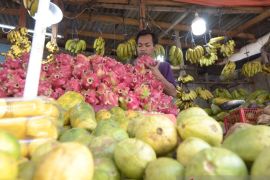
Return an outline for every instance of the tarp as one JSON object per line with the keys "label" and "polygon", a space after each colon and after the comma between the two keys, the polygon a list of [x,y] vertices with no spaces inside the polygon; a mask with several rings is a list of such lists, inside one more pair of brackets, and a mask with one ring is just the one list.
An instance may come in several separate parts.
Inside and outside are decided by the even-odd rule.
{"label": "tarp", "polygon": [[221,7],[226,7],[247,6],[252,6],[250,7],[259,6],[270,6],[270,0],[172,0],[176,2],[181,2],[195,4],[208,6]]}

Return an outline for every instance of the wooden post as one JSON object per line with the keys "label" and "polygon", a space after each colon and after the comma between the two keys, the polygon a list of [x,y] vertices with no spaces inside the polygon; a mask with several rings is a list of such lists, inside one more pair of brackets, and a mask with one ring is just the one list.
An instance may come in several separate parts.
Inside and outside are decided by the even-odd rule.
{"label": "wooden post", "polygon": [[144,0],[140,0],[140,22],[139,26],[140,30],[144,29],[145,27],[145,5]]}
{"label": "wooden post", "polygon": [[[58,28],[58,24],[53,24],[52,27],[52,32],[51,41],[55,43],[57,43]],[[60,6],[58,7],[63,11],[61,12],[65,12],[62,10],[64,10],[63,5],[60,0],[55,0],[53,1],[56,5]]]}
{"label": "wooden post", "polygon": [[19,10],[19,21],[18,25],[21,27],[26,27],[26,9],[22,4]]}

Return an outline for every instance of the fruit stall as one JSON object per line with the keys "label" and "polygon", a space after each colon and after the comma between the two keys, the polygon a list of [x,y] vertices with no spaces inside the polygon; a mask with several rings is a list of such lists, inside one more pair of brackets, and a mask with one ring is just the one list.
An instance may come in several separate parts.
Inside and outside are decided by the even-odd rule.
{"label": "fruit stall", "polygon": [[[99,0],[95,1],[49,0],[0,0],[0,51],[1,55],[0,72],[0,180],[75,180],[121,180],[136,179],[153,180],[252,179],[270,179],[270,34],[269,30],[270,2],[249,0],[242,2],[222,0],[216,2],[204,0],[163,0],[158,2],[150,0]],[[152,55],[139,55],[136,33],[144,29],[150,30],[157,36],[158,42],[153,48]],[[175,80],[175,96],[170,96],[163,82],[157,77],[152,68],[159,63],[167,63]]]}

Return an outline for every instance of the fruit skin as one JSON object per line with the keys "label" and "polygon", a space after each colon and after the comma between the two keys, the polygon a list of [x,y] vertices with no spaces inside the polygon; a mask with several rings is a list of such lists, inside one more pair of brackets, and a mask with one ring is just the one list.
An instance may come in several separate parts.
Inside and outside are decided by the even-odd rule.
{"label": "fruit skin", "polygon": [[18,179],[21,180],[32,180],[35,169],[35,165],[36,166],[34,162],[32,161],[29,161],[19,164],[19,168]]}
{"label": "fruit skin", "polygon": [[6,152],[2,151],[0,151],[0,179],[7,180],[15,180],[17,178],[18,170],[18,166],[15,158],[11,155]]}
{"label": "fruit skin", "polygon": [[234,153],[226,149],[220,148],[208,148],[199,152],[191,161],[187,166],[185,172],[185,178],[188,179],[206,179],[210,180],[223,179],[229,178],[227,179],[243,179],[247,178],[248,174],[248,172],[245,164],[241,158],[239,157]]}
{"label": "fruit skin", "polygon": [[91,141],[88,147],[91,151],[95,159],[96,158],[108,158],[113,159],[113,158],[115,147],[118,142],[112,137],[104,135],[96,137],[94,137]]}
{"label": "fruit skin", "polygon": [[198,138],[194,137],[189,137],[180,144],[177,149],[177,159],[183,166],[187,166],[190,161],[191,161],[194,156],[202,150],[207,148],[211,148],[211,146],[206,142]]}
{"label": "fruit skin", "polygon": [[259,178],[261,177],[265,177],[265,178],[270,176],[270,147],[266,148],[258,155],[258,156],[254,162],[251,169],[251,180],[261,179]]}
{"label": "fruit skin", "polygon": [[144,180],[180,180],[184,179],[184,167],[177,161],[173,159],[169,158],[162,157],[152,161],[147,165],[145,172]]}
{"label": "fruit skin", "polygon": [[0,151],[6,152],[8,154],[15,158],[15,159],[19,159],[20,155],[20,145],[18,140],[11,134],[5,131],[1,130],[0,131]]}
{"label": "fruit skin", "polygon": [[93,137],[86,129],[80,128],[74,128],[70,129],[66,131],[59,137],[59,141],[62,142],[77,142],[85,145],[89,145],[91,141],[91,140]]}
{"label": "fruit skin", "polygon": [[115,164],[114,164],[113,160],[106,158],[98,158],[94,160],[95,168],[93,180],[103,180],[107,179],[112,180],[120,180],[120,175]]}
{"label": "fruit skin", "polygon": [[92,154],[87,147],[78,143],[70,142],[68,143],[64,143],[55,148],[45,156],[43,160],[38,165],[36,170],[34,174],[34,180],[44,180],[59,179],[72,180],[76,179],[87,180],[92,179],[94,172],[94,164]]}
{"label": "fruit skin", "polygon": [[135,133],[135,138],[139,139],[145,142],[151,146],[155,151],[157,155],[163,155],[170,152],[171,151],[176,147],[177,143],[177,131],[175,126],[171,121],[170,119],[165,116],[161,115],[154,115],[145,117],[139,125]]}
{"label": "fruit skin", "polygon": [[177,128],[181,138],[186,139],[189,137],[196,137],[201,139],[214,146],[220,146],[223,138],[223,131],[219,123],[214,119],[209,116],[192,116],[192,117],[185,119],[178,124]]}
{"label": "fruit skin", "polygon": [[201,116],[208,115],[202,108],[196,107],[193,107],[189,108],[180,112],[177,117],[177,124],[181,122],[183,120],[192,116]]}
{"label": "fruit skin", "polygon": [[148,163],[156,159],[156,155],[155,152],[150,145],[147,144],[140,140],[134,139],[129,138],[124,140],[117,144],[114,153],[114,159],[117,166],[123,175],[128,178],[138,179],[142,178],[143,174]]}
{"label": "fruit skin", "polygon": [[232,151],[239,155],[243,160],[249,162],[253,162],[265,147],[270,147],[270,127],[262,125],[257,125],[255,126],[248,127],[239,131],[235,132],[226,138],[223,143],[222,147],[223,147]]}

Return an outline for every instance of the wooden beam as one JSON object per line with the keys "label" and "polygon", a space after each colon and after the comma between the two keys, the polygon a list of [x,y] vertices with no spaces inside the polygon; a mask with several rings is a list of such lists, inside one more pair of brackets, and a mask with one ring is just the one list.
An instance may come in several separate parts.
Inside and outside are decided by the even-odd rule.
{"label": "wooden beam", "polygon": [[82,5],[80,4],[95,3],[102,3],[117,4],[128,4],[129,0],[94,0],[93,2],[90,0],[64,0],[64,3],[73,4],[77,4]]}
{"label": "wooden beam", "polygon": [[19,10],[19,21],[18,25],[22,27],[26,27],[26,15],[27,11],[23,5],[22,4]]}
{"label": "wooden beam", "polygon": [[[265,9],[260,7],[246,8],[203,8],[199,7],[195,9],[192,9],[188,7],[175,7],[155,5],[147,5],[146,3],[146,7],[148,11],[161,12],[173,12],[178,13],[176,12],[182,13],[187,11],[195,13],[195,12],[209,14],[219,14],[217,13],[226,14],[259,14],[265,10]],[[123,4],[108,4],[100,3],[102,4],[97,4],[93,5],[93,7],[98,8],[117,9],[125,10],[129,10],[138,11],[138,5],[136,4],[131,4],[127,5]]]}
{"label": "wooden beam", "polygon": [[249,28],[260,22],[269,17],[270,17],[270,9],[265,10],[264,12],[250,20],[236,28],[232,34],[232,35],[236,35],[240,33],[241,32],[243,32]]}
{"label": "wooden beam", "polygon": [[145,5],[144,0],[140,0],[140,15],[139,13],[140,22],[139,26],[140,30],[143,30],[145,27]]}
{"label": "wooden beam", "polygon": [[4,7],[1,7],[0,10],[0,14],[12,15],[17,16],[19,15],[19,13],[18,9],[13,8],[15,9],[13,9]]}

